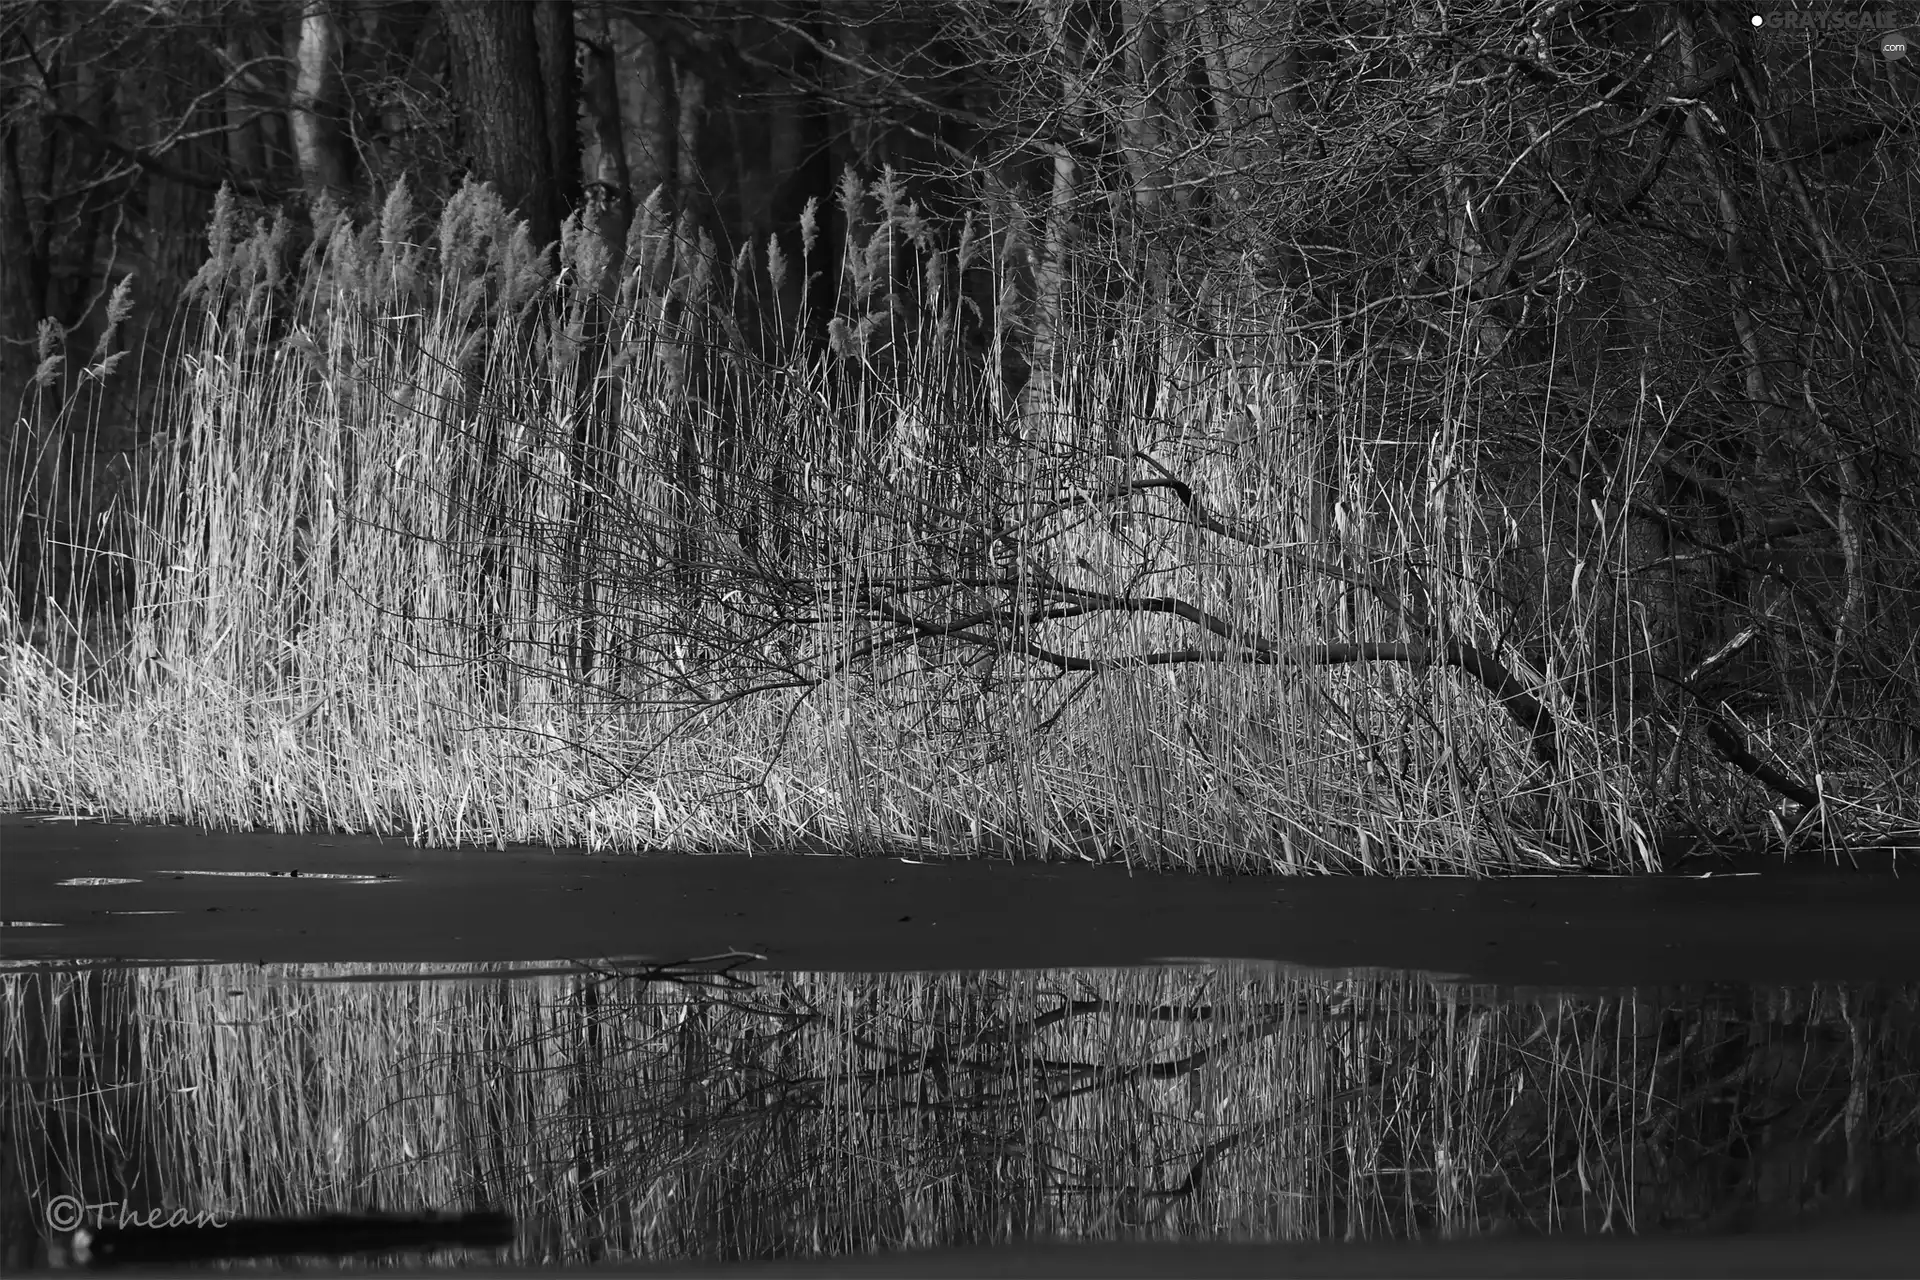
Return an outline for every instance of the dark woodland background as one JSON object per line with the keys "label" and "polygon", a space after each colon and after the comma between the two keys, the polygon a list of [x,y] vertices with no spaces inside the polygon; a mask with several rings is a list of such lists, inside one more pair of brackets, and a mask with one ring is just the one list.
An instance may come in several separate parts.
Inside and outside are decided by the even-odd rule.
{"label": "dark woodland background", "polygon": [[[1286,392],[1304,420],[1337,435],[1343,386],[1366,384],[1382,430],[1417,440],[1470,420],[1482,515],[1506,533],[1481,564],[1512,634],[1458,636],[1447,660],[1480,680],[1542,745],[1538,682],[1558,680],[1551,636],[1584,592],[1602,592],[1578,699],[1626,736],[1644,722],[1647,778],[1673,792],[1678,743],[1688,740],[1799,820],[1844,773],[1897,809],[1918,763],[1920,273],[1914,186],[1920,59],[1882,50],[1892,10],[1846,5],[1764,7],[1780,19],[1756,31],[1750,9],[1716,4],[1262,0],[528,0],[183,0],[173,3],[7,0],[0,10],[0,398],[23,499],[11,592],[23,617],[70,587],[60,548],[112,506],[169,417],[169,363],[195,340],[189,296],[221,190],[238,225],[284,217],[290,262],[345,219],[366,225],[401,183],[429,219],[470,179],[490,183],[540,246],[589,235],[606,247],[598,289],[613,297],[645,220],[706,269],[735,273],[740,348],[841,370],[882,378],[915,321],[915,285],[939,251],[992,227],[991,268],[962,276],[961,351],[1013,438],[1060,411],[1150,419],[1191,369],[1235,358],[1232,324],[1257,316],[1303,356]],[[861,291],[842,282],[874,199],[911,232]],[[1197,427],[1230,444],[1259,443],[1261,415],[1220,402]],[[1331,478],[1307,533],[1338,560],[1347,514]]]}

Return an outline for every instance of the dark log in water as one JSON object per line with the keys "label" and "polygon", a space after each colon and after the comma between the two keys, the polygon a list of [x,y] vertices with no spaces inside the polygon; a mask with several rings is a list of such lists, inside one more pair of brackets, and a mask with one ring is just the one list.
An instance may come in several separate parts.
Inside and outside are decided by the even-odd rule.
{"label": "dark log in water", "polygon": [[75,1230],[72,1241],[72,1261],[79,1266],[98,1268],[272,1256],[311,1255],[337,1256],[393,1251],[450,1248],[495,1248],[513,1243],[514,1219],[505,1212],[480,1211],[460,1214],[343,1214],[283,1219],[238,1219],[222,1222],[151,1226],[103,1226]]}

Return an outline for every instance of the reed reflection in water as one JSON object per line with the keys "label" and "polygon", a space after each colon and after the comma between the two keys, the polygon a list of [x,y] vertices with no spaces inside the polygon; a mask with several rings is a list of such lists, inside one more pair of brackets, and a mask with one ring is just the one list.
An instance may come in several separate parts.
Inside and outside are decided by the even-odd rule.
{"label": "reed reflection in water", "polygon": [[1869,985],[1519,996],[1407,974],[1310,975],[1228,963],[1113,970],[871,975],[742,973],[729,967],[495,966],[452,973],[391,966],[214,966],[115,970],[17,970],[3,975],[5,1266],[42,1265],[65,1245],[46,1220],[54,1198],[68,1196],[95,1215],[179,1210],[255,1219],[364,1212],[503,1211],[518,1224],[507,1259],[523,1266],[611,1259],[803,1257],[1021,1241],[1450,1238],[1486,1232],[1648,1231],[1769,1225],[1837,1207],[1903,1207],[1916,1201],[1914,987]]}

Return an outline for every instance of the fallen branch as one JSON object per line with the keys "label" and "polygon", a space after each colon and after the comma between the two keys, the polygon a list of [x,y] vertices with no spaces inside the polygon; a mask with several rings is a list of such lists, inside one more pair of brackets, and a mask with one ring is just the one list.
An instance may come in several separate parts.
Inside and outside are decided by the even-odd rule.
{"label": "fallen branch", "polygon": [[[1758,622],[1745,628],[1689,670],[1677,683],[1699,702],[1707,718],[1704,732],[1729,763],[1805,809],[1801,820],[1815,815],[1822,805],[1822,798],[1818,790],[1780,768],[1761,759],[1747,746],[1744,735],[1728,722],[1728,713],[1723,700],[1701,690],[1698,684],[1700,678],[1728,662],[1759,635],[1762,623]],[[1761,622],[1770,621],[1784,600],[1784,595],[1767,608]]]}

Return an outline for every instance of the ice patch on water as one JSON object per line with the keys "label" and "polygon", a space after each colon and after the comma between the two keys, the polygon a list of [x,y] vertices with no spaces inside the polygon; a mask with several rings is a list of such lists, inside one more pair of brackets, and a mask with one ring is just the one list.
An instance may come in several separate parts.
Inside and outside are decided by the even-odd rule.
{"label": "ice patch on water", "polygon": [[243,870],[200,870],[174,869],[157,871],[153,874],[176,877],[197,876],[239,878],[279,878],[337,881],[358,884],[376,884],[399,883],[400,878],[391,874],[358,874],[275,870],[271,871]]}

